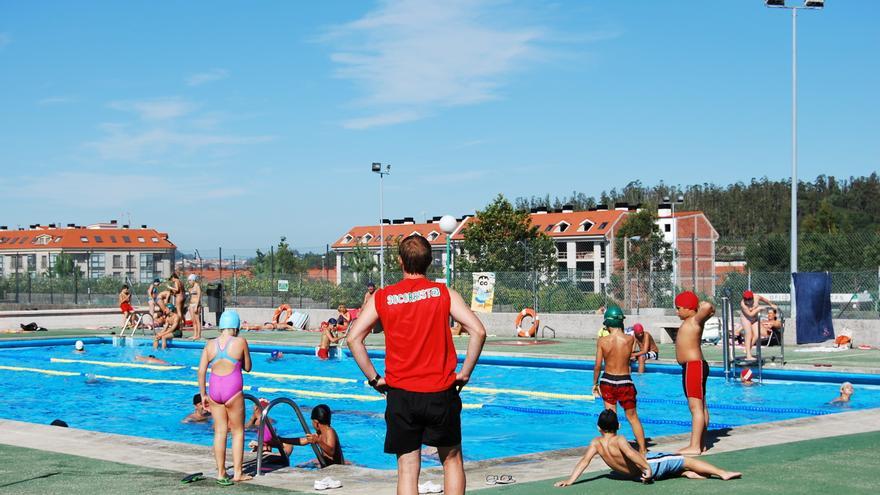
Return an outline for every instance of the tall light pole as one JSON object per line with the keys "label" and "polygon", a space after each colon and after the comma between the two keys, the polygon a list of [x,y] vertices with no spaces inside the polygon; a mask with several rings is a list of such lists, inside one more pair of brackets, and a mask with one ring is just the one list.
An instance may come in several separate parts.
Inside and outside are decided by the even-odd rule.
{"label": "tall light pole", "polygon": [[450,215],[444,215],[440,220],[439,224],[441,229],[446,235],[446,261],[445,265],[446,279],[447,288],[451,286],[451,272],[450,268],[451,252],[451,236],[454,232],[458,224],[456,218]]}
{"label": "tall light pole", "polygon": [[792,155],[791,190],[790,244],[790,264],[792,276],[790,286],[790,309],[791,317],[796,317],[795,289],[793,276],[798,270],[798,261],[797,256],[798,250],[797,195],[798,186],[797,171],[797,45],[797,11],[801,9],[811,9],[815,10],[824,8],[824,0],[805,0],[801,6],[793,5],[786,5],[785,0],[765,0],[765,6],[773,8],[791,9],[792,17],[792,135],[791,151]]}
{"label": "tall light pole", "polygon": [[668,196],[663,197],[663,202],[671,205],[672,223],[672,234],[673,240],[672,244],[673,270],[673,288],[677,291],[676,287],[680,286],[679,285],[678,251],[677,246],[677,220],[675,216],[675,204],[683,204],[684,200],[683,195],[678,194],[673,202]]}
{"label": "tall light pole", "polygon": [[383,166],[380,162],[373,162],[371,166],[371,171],[380,175],[379,188],[379,204],[380,244],[380,288],[384,287],[384,226],[383,195],[383,182],[384,176],[390,174],[391,167],[390,163]]}

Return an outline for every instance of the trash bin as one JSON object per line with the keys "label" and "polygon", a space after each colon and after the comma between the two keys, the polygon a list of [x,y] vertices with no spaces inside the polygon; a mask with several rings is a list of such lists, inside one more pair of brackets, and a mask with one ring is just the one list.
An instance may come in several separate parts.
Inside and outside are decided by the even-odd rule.
{"label": "trash bin", "polygon": [[222,283],[219,282],[214,284],[208,284],[205,291],[208,310],[215,313],[215,325],[219,327],[220,317],[225,309],[224,292],[224,288]]}

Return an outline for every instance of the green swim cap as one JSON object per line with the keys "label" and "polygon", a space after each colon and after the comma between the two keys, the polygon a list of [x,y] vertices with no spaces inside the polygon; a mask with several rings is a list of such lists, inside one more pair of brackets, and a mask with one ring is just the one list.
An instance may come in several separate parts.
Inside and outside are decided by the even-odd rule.
{"label": "green swim cap", "polygon": [[606,327],[623,328],[624,314],[622,310],[617,306],[612,305],[608,307],[604,314],[604,319],[603,323]]}

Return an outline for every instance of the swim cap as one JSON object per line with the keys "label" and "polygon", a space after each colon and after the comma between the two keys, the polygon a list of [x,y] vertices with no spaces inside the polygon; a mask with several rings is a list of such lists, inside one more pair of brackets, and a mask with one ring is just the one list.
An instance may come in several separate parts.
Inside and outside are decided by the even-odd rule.
{"label": "swim cap", "polygon": [[754,294],[751,290],[747,290],[743,292],[743,299],[752,299],[754,298]]}
{"label": "swim cap", "polygon": [[644,328],[642,324],[638,323],[636,323],[633,327],[633,332],[637,334],[643,333],[644,332]]}
{"label": "swim cap", "polygon": [[607,327],[621,328],[623,327],[624,315],[622,310],[616,305],[612,305],[605,311],[604,316],[604,320],[603,324]]}
{"label": "swim cap", "polygon": [[220,319],[218,327],[221,329],[231,329],[240,330],[240,318],[237,312],[233,310],[227,310],[222,313]]}
{"label": "swim cap", "polygon": [[84,345],[83,341],[79,340],[78,339],[75,343],[75,350],[79,351],[84,350]]}
{"label": "swim cap", "polygon": [[160,283],[160,279],[157,278],[153,280],[154,285],[156,283]]}
{"label": "swim cap", "polygon": [[689,309],[695,311],[698,309],[699,299],[696,294],[691,291],[684,291],[676,296],[674,303],[676,308],[680,308],[678,307]]}
{"label": "swim cap", "polygon": [[195,274],[190,274],[187,278],[189,282],[192,282],[196,280],[197,279],[197,275]]}
{"label": "swim cap", "polygon": [[336,325],[338,323],[336,319],[335,318],[331,318],[328,320],[328,324],[332,325]]}
{"label": "swim cap", "polygon": [[165,307],[173,311],[176,309],[173,303],[167,303]]}
{"label": "swim cap", "polygon": [[273,359],[278,359],[281,354],[281,352],[277,350],[273,350],[270,355]]}
{"label": "swim cap", "polygon": [[748,382],[752,380],[753,373],[752,373],[751,369],[748,368],[744,368],[741,372],[741,381],[746,382]]}

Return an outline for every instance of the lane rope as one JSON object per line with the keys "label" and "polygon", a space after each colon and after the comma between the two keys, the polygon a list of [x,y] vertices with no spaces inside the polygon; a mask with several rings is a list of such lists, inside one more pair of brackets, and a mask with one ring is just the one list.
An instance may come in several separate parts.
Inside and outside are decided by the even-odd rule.
{"label": "lane rope", "polygon": [[[732,410],[756,412],[763,412],[781,414],[803,414],[815,416],[832,414],[837,411],[829,411],[805,408],[785,408],[731,404],[722,404],[708,403],[708,409],[725,410]],[[688,402],[683,400],[644,398],[639,398],[638,402],[649,403],[679,405],[688,405]]]}
{"label": "lane rope", "polygon": [[156,370],[163,371],[184,369],[186,366],[170,365],[156,365],[133,363],[124,363],[103,361],[99,361],[76,359],[56,358],[50,358],[50,362],[57,363],[63,363],[68,364],[72,363],[79,364],[90,364],[109,367],[117,367],[134,368]]}
{"label": "lane rope", "polygon": [[0,370],[15,371],[30,372],[43,374],[57,376],[79,376],[82,374],[78,372],[59,371],[42,369],[22,367],[4,366],[0,365]]}
{"label": "lane rope", "polygon": [[[529,414],[544,415],[571,415],[593,417],[598,417],[600,413],[560,409],[552,409],[490,404],[483,404],[482,409],[493,408],[500,409]],[[646,418],[640,417],[640,421],[645,424],[672,425],[691,427],[691,421]],[[724,429],[736,427],[736,425],[721,423],[710,423],[709,427],[715,429]],[[625,420],[625,415],[620,418]]]}
{"label": "lane rope", "polygon": [[267,393],[289,393],[297,396],[319,398],[329,398],[348,399],[367,402],[384,401],[385,397],[381,395],[368,395],[356,394],[334,393],[295,389],[264,387],[259,387],[257,391]]}
{"label": "lane rope", "polygon": [[561,393],[537,391],[533,391],[517,389],[480,387],[467,385],[461,391],[468,392],[488,394],[498,395],[503,394],[517,395],[529,397],[573,400],[592,401],[596,399],[592,395],[566,394]]}
{"label": "lane rope", "polygon": [[[328,377],[308,375],[284,374],[252,371],[248,372],[242,372],[251,376],[267,378],[291,380],[318,381],[336,383],[356,383],[359,381],[355,379],[332,377]],[[192,370],[198,371],[198,367],[191,367]]]}

